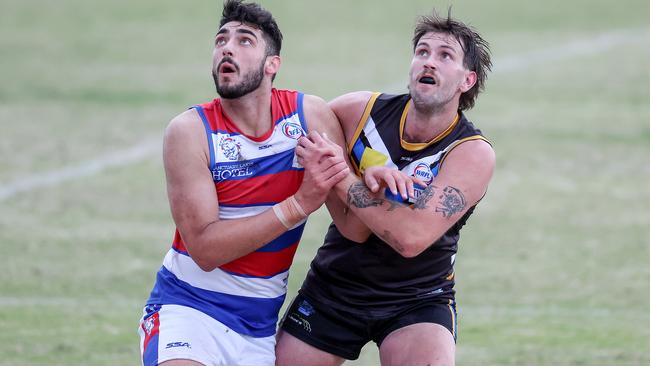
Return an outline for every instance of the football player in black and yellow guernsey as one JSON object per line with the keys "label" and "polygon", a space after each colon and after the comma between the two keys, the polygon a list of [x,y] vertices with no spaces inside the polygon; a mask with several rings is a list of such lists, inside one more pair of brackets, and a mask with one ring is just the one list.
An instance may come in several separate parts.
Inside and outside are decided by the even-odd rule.
{"label": "football player in black and yellow guernsey", "polygon": [[[276,347],[277,365],[340,365],[347,359],[357,359],[362,347],[371,340],[378,344],[382,365],[453,365],[455,361],[456,317],[454,282],[454,265],[460,230],[485,194],[495,166],[495,154],[489,142],[467,118],[464,112],[472,107],[485,82],[491,64],[488,44],[474,29],[457,20],[438,16],[434,11],[432,15],[421,17],[415,28],[413,42],[414,50],[409,76],[409,93],[401,95],[365,92],[349,93],[333,100],[330,105],[340,121],[346,140],[350,162],[358,175],[351,174],[336,185],[327,202],[334,220],[297,297],[285,315]],[[319,146],[332,143],[325,137],[313,133],[309,138],[302,138],[295,152],[307,170],[319,168]],[[411,177],[418,183],[414,188]]]}

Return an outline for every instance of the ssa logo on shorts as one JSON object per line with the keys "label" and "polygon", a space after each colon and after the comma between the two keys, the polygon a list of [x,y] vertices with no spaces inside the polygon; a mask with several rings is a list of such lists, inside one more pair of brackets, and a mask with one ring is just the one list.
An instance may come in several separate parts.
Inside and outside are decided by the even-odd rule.
{"label": "ssa logo on shorts", "polygon": [[239,142],[230,137],[223,137],[219,143],[221,149],[224,154],[224,156],[230,160],[240,160],[241,155],[240,152],[241,146]]}
{"label": "ssa logo on shorts", "polygon": [[428,164],[424,163],[419,163],[415,168],[413,174],[413,176],[420,179],[426,183],[427,185],[431,183],[432,182],[434,177],[433,173]]}
{"label": "ssa logo on shorts", "polygon": [[172,348],[183,347],[190,348],[191,350],[191,345],[187,342],[171,342],[166,345],[166,349]]}
{"label": "ssa logo on shorts", "polygon": [[282,130],[283,134],[288,137],[292,139],[298,139],[304,135],[304,132],[302,128],[299,124],[292,122],[287,122],[283,125]]}

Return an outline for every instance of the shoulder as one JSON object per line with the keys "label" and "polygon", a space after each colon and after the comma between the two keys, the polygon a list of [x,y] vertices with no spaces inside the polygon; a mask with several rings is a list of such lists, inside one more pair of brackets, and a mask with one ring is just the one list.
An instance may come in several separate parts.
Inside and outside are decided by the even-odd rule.
{"label": "shoulder", "polygon": [[467,154],[478,160],[480,160],[484,163],[494,162],[496,160],[496,156],[494,150],[492,146],[486,139],[482,138],[476,138],[464,142],[458,145],[454,150],[458,150]]}
{"label": "shoulder", "polygon": [[366,106],[368,102],[375,93],[368,91],[358,91],[345,94],[338,97],[329,102],[329,104],[333,111],[338,115],[340,113],[344,114],[349,113],[352,111],[359,111],[362,113]]}
{"label": "shoulder", "polygon": [[341,147],[345,147],[345,140],[338,119],[329,106],[322,98],[311,95],[305,95],[304,100],[304,109],[307,126],[309,130],[327,134],[329,138]]}
{"label": "shoulder", "polygon": [[164,139],[165,145],[176,142],[181,143],[185,143],[192,140],[205,139],[205,134],[203,124],[201,118],[195,109],[188,109],[175,117],[170,121],[165,130],[165,134]]}
{"label": "shoulder", "polygon": [[450,187],[462,193],[467,201],[472,206],[479,202],[485,194],[494,172],[496,159],[494,151],[489,143],[482,139],[464,141],[452,149],[443,160],[440,165],[440,173],[434,180],[441,187]]}
{"label": "shoulder", "polygon": [[359,91],[345,94],[338,97],[329,102],[329,105],[339,120],[343,129],[347,139],[351,138],[361,119],[368,103],[376,93],[368,91]]}
{"label": "shoulder", "polygon": [[324,99],[318,96],[309,94],[304,94],[303,101],[303,108],[312,110],[317,111],[322,110],[325,108],[329,108],[326,103]]}
{"label": "shoulder", "polygon": [[303,98],[303,109],[308,127],[311,129],[315,128],[324,123],[329,123],[335,121],[335,117],[331,109],[325,101],[325,100],[320,97],[313,95],[305,94]]}
{"label": "shoulder", "polygon": [[492,176],[496,162],[496,155],[494,150],[489,142],[481,138],[476,139],[468,140],[461,143],[454,147],[447,155],[441,163],[441,169],[447,170],[451,167],[464,171],[470,172],[470,174]]}

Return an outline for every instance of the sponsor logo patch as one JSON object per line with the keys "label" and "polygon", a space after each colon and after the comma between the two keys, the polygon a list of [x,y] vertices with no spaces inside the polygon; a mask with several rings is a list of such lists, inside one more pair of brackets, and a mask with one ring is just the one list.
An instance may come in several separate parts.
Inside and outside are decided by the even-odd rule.
{"label": "sponsor logo patch", "polygon": [[144,326],[145,333],[148,335],[150,335],[154,327],[154,316],[150,317],[145,321]]}
{"label": "sponsor logo patch", "polygon": [[419,163],[415,168],[413,172],[413,176],[420,179],[426,183],[427,185],[429,184],[433,181],[434,175],[430,168],[428,164],[424,163]]}
{"label": "sponsor logo patch", "polygon": [[305,134],[302,128],[299,124],[291,122],[287,122],[283,124],[282,130],[283,134],[288,137],[292,139],[296,139],[296,140],[305,135]]}
{"label": "sponsor logo patch", "polygon": [[224,156],[230,160],[240,160],[240,152],[241,146],[239,142],[230,137],[223,137],[219,143],[221,149],[224,154]]}
{"label": "sponsor logo patch", "polygon": [[219,165],[214,169],[212,170],[213,180],[220,181],[230,179],[234,179],[247,177],[255,174],[255,166],[253,162],[243,162],[241,163],[226,163]]}
{"label": "sponsor logo patch", "polygon": [[303,327],[304,331],[311,332],[311,324],[306,320],[294,313],[295,314],[289,314],[288,319],[289,319],[298,325]]}
{"label": "sponsor logo patch", "polygon": [[181,347],[185,347],[191,349],[191,345],[187,342],[171,342],[166,345],[166,349],[173,348]]}
{"label": "sponsor logo patch", "polygon": [[315,312],[314,309],[311,304],[310,304],[305,300],[304,300],[299,304],[298,311],[301,313],[306,316],[310,316],[311,315]]}

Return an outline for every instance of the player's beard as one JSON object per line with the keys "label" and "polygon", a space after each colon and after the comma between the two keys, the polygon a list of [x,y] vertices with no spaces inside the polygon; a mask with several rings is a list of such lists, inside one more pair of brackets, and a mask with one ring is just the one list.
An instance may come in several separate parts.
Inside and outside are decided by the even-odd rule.
{"label": "player's beard", "polygon": [[235,99],[243,96],[255,90],[260,86],[264,76],[264,62],[262,62],[259,68],[252,70],[244,75],[241,82],[239,84],[231,85],[220,85],[218,74],[218,67],[212,71],[214,82],[215,82],[216,90],[220,97],[224,99]]}
{"label": "player's beard", "polygon": [[426,96],[422,95],[414,88],[409,88],[409,90],[414,107],[419,111],[429,113],[427,114],[434,113],[437,111],[441,111],[445,105],[451,102],[454,98],[455,92],[449,88],[436,90],[432,95]]}

